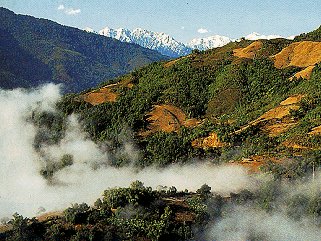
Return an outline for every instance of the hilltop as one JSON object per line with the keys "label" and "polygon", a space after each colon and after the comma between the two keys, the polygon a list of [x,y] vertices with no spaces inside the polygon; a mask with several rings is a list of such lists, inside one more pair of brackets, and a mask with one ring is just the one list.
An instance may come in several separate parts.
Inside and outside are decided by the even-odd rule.
{"label": "hilltop", "polygon": [[1,79],[0,88],[35,87],[41,84],[51,82],[64,84],[64,90],[68,92],[78,92],[93,87],[100,83],[129,72],[135,69],[151,62],[163,60],[168,58],[154,51],[132,44],[124,43],[117,40],[94,34],[78,29],[61,25],[52,21],[44,19],[40,19],[30,16],[19,15],[5,8],[0,8],[0,18],[1,22],[0,31],[0,75]]}

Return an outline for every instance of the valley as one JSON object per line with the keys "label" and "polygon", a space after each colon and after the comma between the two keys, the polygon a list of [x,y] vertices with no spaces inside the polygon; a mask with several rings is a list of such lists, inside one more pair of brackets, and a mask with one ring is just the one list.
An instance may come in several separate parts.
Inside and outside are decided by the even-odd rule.
{"label": "valley", "polygon": [[[106,27],[102,35],[68,27],[46,20],[15,14],[9,10],[0,8],[1,29],[0,76],[2,85],[0,91],[0,185],[0,240],[254,240],[320,240],[321,229],[321,27],[290,39],[267,36],[260,40],[256,34],[207,49],[196,49],[183,50],[170,59],[158,52],[133,44],[123,36],[156,35],[146,30],[137,29],[130,33],[126,29],[113,30]],[[159,33],[159,38],[175,41],[168,36]],[[177,48],[186,47],[174,42]]]}

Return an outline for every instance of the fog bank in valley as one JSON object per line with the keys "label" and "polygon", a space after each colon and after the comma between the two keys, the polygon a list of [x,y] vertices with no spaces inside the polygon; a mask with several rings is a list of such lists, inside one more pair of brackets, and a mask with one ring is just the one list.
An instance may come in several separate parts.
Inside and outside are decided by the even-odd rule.
{"label": "fog bank in valley", "polygon": [[[168,186],[175,186],[179,190],[187,189],[191,191],[197,190],[202,184],[206,183],[211,186],[213,191],[223,194],[227,194],[246,188],[253,191],[257,186],[259,179],[249,176],[243,168],[229,165],[219,166],[214,166],[208,163],[183,166],[174,165],[165,169],[160,169],[153,167],[146,168],[140,171],[130,166],[121,168],[116,168],[109,165],[110,161],[108,154],[95,143],[90,140],[83,131],[75,115],[70,116],[67,121],[67,127],[65,135],[59,143],[55,145],[42,146],[40,151],[35,151],[34,142],[37,131],[37,127],[29,120],[34,110],[40,111],[55,112],[55,104],[61,96],[57,85],[50,84],[31,91],[21,89],[0,91],[0,191],[0,217],[10,216],[15,212],[29,216],[36,215],[39,210],[61,210],[76,202],[86,202],[90,204],[100,196],[103,190],[112,187],[128,186],[133,181],[140,180],[147,186],[155,188],[159,185]],[[47,164],[48,158],[54,162],[58,160],[65,154],[73,155],[73,164],[65,167],[55,173],[53,178],[53,182],[49,183],[40,173]],[[133,158],[137,158],[137,153],[131,143],[126,143],[126,148],[123,148],[127,155],[133,154]]]}

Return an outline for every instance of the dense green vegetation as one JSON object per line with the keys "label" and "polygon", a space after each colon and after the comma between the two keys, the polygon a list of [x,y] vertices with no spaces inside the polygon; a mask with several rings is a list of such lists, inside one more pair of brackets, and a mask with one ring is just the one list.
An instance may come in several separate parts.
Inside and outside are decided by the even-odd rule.
{"label": "dense green vegetation", "polygon": [[[224,47],[203,52],[194,53],[186,58],[179,59],[172,65],[167,67],[162,63],[154,63],[115,80],[117,82],[131,78],[134,88],[120,87],[117,91],[119,95],[115,103],[106,103],[94,106],[84,102],[78,95],[66,95],[58,105],[58,109],[66,116],[72,113],[77,113],[84,128],[94,141],[102,143],[108,141],[111,150],[116,150],[127,140],[134,140],[135,145],[141,150],[141,156],[135,165],[142,166],[154,164],[162,166],[172,163],[184,163],[194,158],[218,157],[230,152],[230,148],[196,149],[191,146],[191,142],[200,137],[204,137],[213,131],[217,132],[221,140],[230,143],[230,147],[240,146],[241,154],[237,158],[258,154],[278,152],[283,148],[279,145],[287,138],[295,138],[299,128],[304,124],[306,130],[303,135],[321,122],[317,120],[308,122],[307,118],[312,115],[318,118],[320,108],[318,107],[320,90],[319,83],[320,70],[317,66],[309,82],[300,79],[289,82],[289,78],[300,69],[292,67],[282,69],[276,69],[268,53],[274,53],[279,50],[277,46],[288,44],[288,40],[275,40],[279,44],[264,42],[263,47],[267,45],[265,52],[253,59],[238,59],[233,57],[232,50],[237,47],[246,46],[249,42],[232,43]],[[266,123],[261,123],[236,134],[234,131],[254,120],[268,110],[276,106],[283,100],[294,94],[307,94],[300,109],[292,112],[293,117],[300,115],[298,119],[299,124],[284,135],[276,137],[269,137],[260,127]],[[204,120],[202,124],[194,128],[181,127],[180,131],[171,133],[161,132],[143,138],[139,137],[140,131],[148,127],[147,115],[156,104],[171,104],[182,109],[188,117]],[[317,139],[306,136],[301,141],[307,139],[309,146],[313,142],[318,143]],[[131,160],[115,160],[118,166]]]}
{"label": "dense green vegetation", "polygon": [[[34,143],[34,149],[40,153],[43,146],[58,144],[64,136],[68,123],[68,117],[72,114],[76,114],[88,137],[107,150],[110,158],[110,164],[120,168],[130,163],[132,166],[142,168],[149,166],[165,167],[171,164],[183,164],[208,160],[214,164],[233,161],[238,162],[247,157],[250,163],[255,155],[265,158],[260,170],[273,178],[269,181],[263,181],[255,191],[244,190],[224,196],[211,192],[211,187],[205,184],[195,192],[179,191],[174,187],[153,190],[137,180],[127,188],[114,188],[105,190],[103,196],[91,206],[87,204],[74,204],[63,212],[62,216],[40,222],[34,219],[25,218],[17,213],[9,223],[11,229],[0,235],[8,240],[207,240],[204,236],[210,226],[229,216],[235,207],[248,208],[270,215],[278,213],[293,221],[301,221],[306,218],[319,227],[321,222],[321,193],[317,191],[312,193],[300,192],[292,193],[288,188],[312,180],[321,167],[321,136],[308,134],[313,128],[321,125],[321,64],[317,64],[309,80],[289,78],[302,69],[297,67],[277,69],[270,57],[292,42],[288,40],[277,39],[270,41],[262,41],[263,46],[252,59],[233,57],[233,49],[247,46],[252,42],[244,40],[229,44],[224,47],[201,52],[196,50],[190,55],[165,64],[161,62],[151,64],[126,75],[113,79],[114,83],[130,82],[133,86],[120,85],[114,90],[118,95],[116,102],[108,102],[97,105],[92,105],[84,101],[83,95],[94,89],[77,94],[66,94],[57,105],[57,111],[53,113],[35,111],[30,118],[38,130]],[[181,126],[174,132],[157,131],[145,136],[141,133],[149,128],[148,114],[152,111],[154,106],[164,104],[174,105],[182,110],[188,118],[196,118],[201,123],[192,127]],[[292,109],[285,118],[273,118],[254,122],[260,116],[275,107],[288,97],[298,94],[304,96],[297,104],[299,109]],[[48,160],[40,174],[50,183],[57,171],[74,164],[73,156],[66,154],[57,161]],[[195,148],[191,142],[206,137],[213,132],[217,133],[219,139],[226,144],[222,147]],[[271,135],[263,128],[270,124],[284,124],[294,124],[281,134]],[[128,143],[132,144],[140,153],[134,157],[130,155],[120,155],[119,151]],[[246,240],[266,240],[265,234],[253,232]],[[316,40],[319,30],[306,35]],[[299,148],[283,144],[286,142],[295,143]],[[96,88],[107,85],[109,81]]]}
{"label": "dense green vegetation", "polygon": [[[281,207],[286,210],[284,215],[294,221],[299,221],[307,217],[315,220],[316,224],[321,221],[321,211],[320,192],[312,195],[303,194],[289,195],[283,189],[280,181],[266,182],[258,191],[252,192],[244,189],[238,193],[231,193],[229,198],[210,192],[211,188],[205,184],[198,189],[195,194],[187,191],[179,192],[173,187],[157,191],[145,186],[139,181],[134,181],[129,188],[114,188],[105,190],[102,198],[97,200],[92,207],[84,203],[80,204],[75,203],[64,211],[62,215],[52,217],[40,222],[36,219],[27,219],[16,213],[8,223],[12,229],[0,236],[7,240],[204,240],[209,227],[214,223],[225,218],[234,206],[246,207],[250,205],[253,210],[272,214]],[[262,240],[262,233],[253,230],[249,235],[249,240]],[[286,196],[286,201],[280,201],[281,194]]]}
{"label": "dense green vegetation", "polygon": [[311,41],[321,41],[321,26],[318,26],[320,27],[315,30],[311,32],[307,33],[300,34],[299,36],[295,37],[294,41],[304,41],[302,40]]}
{"label": "dense green vegetation", "polygon": [[30,16],[18,15],[4,8],[0,8],[0,75],[1,79],[0,88],[35,87],[41,84],[51,82],[64,84],[64,90],[70,92],[78,92],[95,86],[101,82],[129,72],[134,69],[141,66],[154,61],[158,61],[167,58],[156,52],[136,45],[124,43],[116,40],[70,27],[60,25],[57,23],[44,19],[38,19]]}
{"label": "dense green vegetation", "polygon": [[[294,140],[300,144],[316,149],[320,148],[320,137],[306,135],[312,128],[321,125],[320,114],[320,68],[319,64],[314,70],[311,78],[308,82],[301,79],[288,80],[301,68],[291,67],[277,70],[269,56],[276,53],[289,44],[288,40],[277,39],[272,41],[263,41],[263,47],[254,59],[240,59],[233,56],[233,49],[246,46],[252,42],[244,40],[238,43],[231,43],[223,47],[202,52],[194,51],[192,55],[177,60],[172,64],[154,63],[114,80],[115,83],[130,80],[134,88],[120,87],[115,91],[119,94],[116,102],[108,102],[94,106],[83,101],[81,95],[73,94],[66,95],[57,105],[59,111],[53,117],[45,113],[34,115],[34,121],[40,128],[34,145],[40,148],[42,144],[56,144],[64,135],[66,119],[72,112],[77,114],[84,129],[95,142],[108,146],[113,165],[122,166],[133,162],[137,166],[142,167],[150,165],[165,166],[172,163],[185,163],[195,159],[211,158],[217,162],[236,160],[253,155],[291,155],[292,150],[284,147],[281,143],[286,140]],[[268,122],[263,122],[239,132],[235,132],[267,111],[276,106],[283,100],[294,94],[302,94],[306,95],[302,102],[299,110],[291,112],[290,118],[295,118],[298,124],[285,133],[275,137],[268,136],[261,128]],[[160,132],[142,138],[139,133],[148,127],[147,115],[156,104],[170,104],[180,108],[186,113],[187,117],[203,120],[201,124],[193,128],[181,127],[179,131],[170,133]],[[217,133],[220,139],[229,144],[224,148],[194,148],[191,144],[193,140],[209,135],[213,130]],[[119,155],[119,149],[128,142],[133,143],[140,151],[139,158],[132,160],[130,156]]]}

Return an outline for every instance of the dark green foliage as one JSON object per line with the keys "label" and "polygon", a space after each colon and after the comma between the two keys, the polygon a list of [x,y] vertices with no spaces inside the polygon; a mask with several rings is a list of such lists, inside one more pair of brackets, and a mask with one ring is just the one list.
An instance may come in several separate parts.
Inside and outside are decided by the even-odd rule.
{"label": "dark green foliage", "polygon": [[207,111],[207,116],[210,117],[220,118],[224,117],[237,118],[239,119],[239,124],[243,124],[249,121],[273,106],[280,102],[287,92],[297,84],[294,82],[289,82],[288,79],[291,76],[291,72],[276,69],[272,61],[266,57],[258,57],[253,60],[247,60],[237,64],[230,64],[220,71],[216,71],[216,78],[209,87],[209,92],[211,96],[211,100],[208,102]]}
{"label": "dark green foliage", "polygon": [[274,55],[278,53],[284,48],[288,46],[288,45],[292,43],[292,41],[287,39],[281,38],[276,38],[278,39],[264,40],[260,40],[263,44],[262,49],[259,50],[257,55],[260,56],[264,56],[266,57]]}
{"label": "dark green foliage", "polygon": [[130,188],[117,188],[105,190],[103,197],[103,205],[113,208],[124,207],[127,205],[141,206],[145,206],[154,201],[157,197],[157,193],[153,192],[150,187],[144,187],[142,183],[137,181],[133,183],[132,183]]}
{"label": "dark green foliage", "polygon": [[71,92],[80,91],[94,86],[99,83],[128,72],[145,64],[168,58],[156,52],[133,44],[123,43],[119,41],[96,34],[91,33],[75,28],[63,26],[51,21],[44,19],[38,19],[30,16],[18,15],[4,8],[0,8],[0,15],[1,24],[0,33],[0,72],[1,80],[0,87],[5,88],[28,87],[35,87],[41,84],[49,82],[60,83],[64,84],[64,91]]}
{"label": "dark green foliage", "polygon": [[[65,134],[66,118],[73,113],[77,114],[81,124],[91,139],[107,150],[113,166],[121,167],[130,163],[142,168],[151,165],[164,168],[172,164],[182,164],[210,159],[212,163],[226,162],[256,155],[282,157],[282,162],[269,162],[261,168],[263,172],[271,174],[275,179],[259,184],[256,191],[242,190],[223,197],[217,194],[211,193],[211,187],[205,184],[195,192],[180,192],[173,186],[166,190],[156,191],[144,186],[139,180],[134,182],[127,188],[111,188],[104,191],[103,196],[90,207],[86,204],[76,204],[65,210],[64,217],[39,224],[35,221],[18,216],[13,219],[15,233],[9,231],[4,234],[11,240],[23,240],[27,237],[42,240],[203,240],[209,224],[218,222],[228,216],[233,206],[251,207],[270,213],[284,211],[288,217],[298,221],[303,218],[312,218],[316,225],[320,225],[321,211],[320,192],[315,192],[310,195],[303,193],[293,195],[283,188],[284,184],[291,184],[292,180],[310,181],[321,168],[321,136],[307,135],[314,127],[321,125],[321,64],[316,66],[309,81],[300,79],[288,80],[301,68],[276,69],[269,56],[278,52],[291,42],[287,40],[278,39],[271,41],[263,41],[263,47],[253,59],[239,59],[233,57],[233,49],[247,46],[251,41],[234,42],[223,47],[206,51],[194,51],[190,56],[179,59],[167,66],[162,63],[154,63],[133,72],[123,77],[111,81],[115,83],[129,79],[134,84],[133,88],[120,87],[114,90],[119,94],[116,102],[102,104],[95,106],[84,102],[81,95],[71,94],[64,96],[57,105],[58,113],[45,112],[41,113],[35,112],[31,119],[39,130],[34,145],[37,151],[41,150],[42,145],[58,144]],[[203,122],[195,128],[182,127],[173,133],[159,131],[146,136],[140,134],[149,128],[148,115],[154,105],[170,104],[182,109],[188,118],[196,117]],[[278,123],[279,120],[262,121],[257,124],[248,124],[270,109],[278,106],[281,101],[294,94],[304,94],[299,110],[291,111],[286,121],[298,121],[297,125],[278,137],[271,137],[264,131],[264,127],[269,124]],[[54,62],[56,78],[69,78],[66,59],[79,57],[84,62],[84,41],[81,37],[78,47],[55,46],[50,61]],[[42,175],[50,181],[54,181],[54,173],[73,164],[73,157],[67,154],[59,160],[47,160],[46,165],[42,170]],[[195,149],[191,143],[197,138],[206,137],[213,132],[217,133],[220,140],[228,144],[222,148]],[[309,147],[310,151],[295,151],[281,145],[286,140],[294,140]],[[135,158],[122,151],[128,142],[140,150]],[[251,234],[248,239],[255,240],[269,239],[263,234]],[[77,37],[78,30],[74,30],[72,37]],[[103,62],[103,56],[97,55],[98,60]],[[88,34],[86,38],[94,38],[93,34]]]}
{"label": "dark green foliage", "polygon": [[276,209],[276,205],[277,205],[276,201],[278,196],[281,195],[281,190],[280,182],[278,181],[269,181],[259,188],[256,199],[256,201],[259,207],[268,212],[271,212]]}
{"label": "dark green foliage", "polygon": [[321,223],[321,194],[320,192],[316,192],[309,200],[307,212],[314,218],[317,219],[318,222]]}
{"label": "dark green foliage", "polygon": [[287,211],[287,215],[292,218],[292,219],[297,220],[301,219],[307,212],[308,208],[308,203],[309,205],[308,199],[306,196],[299,194],[297,195],[295,195],[288,200]]}
{"label": "dark green foliage", "polygon": [[64,216],[67,222],[69,222],[73,224],[82,224],[87,222],[87,218],[89,213],[89,207],[88,205],[84,203],[80,204],[75,203],[69,208],[64,211]]}
{"label": "dark green foliage", "polygon": [[249,190],[245,189],[246,190],[242,190],[238,193],[237,194],[233,193],[230,194],[232,202],[234,202],[239,205],[243,205],[249,203],[253,200],[255,199],[255,197],[254,193],[250,192]]}
{"label": "dark green foliage", "polygon": [[46,166],[40,170],[40,174],[46,179],[50,182],[53,180],[54,174],[60,170],[61,170],[66,167],[73,165],[73,156],[69,154],[64,154],[59,161],[47,160],[46,161]]}
{"label": "dark green foliage", "polygon": [[79,95],[73,94],[65,94],[61,99],[56,105],[59,111],[60,111],[65,115],[69,115],[73,113],[74,112],[79,112],[83,110],[91,107],[91,105],[90,104],[80,100],[76,97]]}
{"label": "dark green foliage", "polygon": [[35,219],[31,219],[25,218],[17,213],[15,213],[12,218],[9,222],[10,225],[12,225],[12,229],[9,236],[6,240],[13,241],[17,241],[42,240],[42,236],[44,235],[45,231],[45,227]]}
{"label": "dark green foliage", "polygon": [[[236,134],[234,132],[255,119],[265,112],[274,107],[290,95],[309,93],[301,102],[300,110],[290,112],[293,118],[299,119],[299,124],[290,130],[287,134],[289,138],[300,133],[305,133],[318,124],[321,125],[320,96],[321,90],[319,78],[320,66],[315,68],[310,81],[288,80],[298,68],[276,69],[271,59],[265,54],[258,55],[255,59],[240,60],[233,62],[232,49],[242,46],[247,46],[248,42],[241,42],[204,52],[195,53],[188,57],[179,59],[172,65],[165,67],[163,63],[154,63],[113,81],[118,82],[124,79],[131,79],[134,84],[133,88],[120,88],[116,90],[119,94],[116,102],[93,106],[83,101],[77,95],[68,95],[58,104],[58,108],[66,115],[74,112],[79,114],[82,123],[89,136],[95,141],[107,144],[112,157],[112,165],[121,166],[133,161],[128,157],[118,155],[118,151],[128,140],[141,150],[139,158],[134,161],[137,166],[147,166],[153,164],[160,166],[165,166],[172,163],[184,163],[195,158],[213,157],[224,156],[221,160],[230,161],[225,159],[230,151],[228,147],[219,150],[211,148],[207,150],[196,149],[191,146],[191,142],[200,137],[205,137],[214,130],[222,141],[229,143],[233,146],[239,146],[240,156],[246,157],[252,155],[277,152],[280,144],[287,137],[277,138],[272,138],[262,131],[262,127],[270,123],[264,122],[251,126]],[[148,129],[148,114],[157,104],[171,104],[182,109],[186,114],[188,118],[194,117],[205,120],[203,124],[193,129],[182,127],[180,131],[173,133],[159,132],[143,138],[139,136],[140,131]],[[266,52],[277,52],[289,42],[281,40],[267,41],[263,43]],[[321,139],[317,137],[300,137],[300,141],[308,143],[314,147],[320,145]]]}
{"label": "dark green foliage", "polygon": [[34,87],[47,82],[51,81],[51,71],[50,67],[41,61],[22,46],[20,46],[13,33],[6,29],[0,28],[0,72],[1,80],[0,84],[1,88],[30,87]]}
{"label": "dark green foliage", "polygon": [[320,169],[321,165],[321,158],[320,151],[309,151],[311,152],[306,152],[304,157],[292,157],[285,161],[281,163],[268,162],[262,169],[263,171],[271,173],[275,179],[279,180],[282,178],[299,179],[303,179],[310,178],[313,173]]}
{"label": "dark green foliage", "polygon": [[[107,240],[203,240],[211,224],[216,223],[229,216],[235,205],[239,207],[250,207],[260,212],[264,211],[273,215],[274,211],[279,212],[281,207],[288,217],[297,221],[308,218],[314,221],[315,225],[319,225],[321,221],[321,205],[320,192],[291,194],[288,190],[282,190],[282,181],[272,181],[261,184],[258,190],[253,192],[242,190],[236,193],[231,193],[229,197],[224,197],[210,192],[210,186],[204,185],[195,193],[174,192],[170,193],[156,191],[144,186],[143,182],[135,181],[127,188],[116,188],[105,190],[102,201],[96,201],[95,206],[91,207],[84,203],[80,204],[75,204],[65,210],[62,217],[40,222],[34,219],[23,218],[21,215],[15,214],[9,223],[13,228],[2,235],[8,240]],[[249,234],[256,240],[260,240],[261,234],[255,233]]]}
{"label": "dark green foliage", "polygon": [[34,146],[36,150],[40,149],[42,145],[50,145],[59,143],[59,142],[64,136],[66,128],[66,120],[62,114],[61,113],[53,112],[45,112],[33,111],[32,115],[31,120],[37,128],[37,133],[34,140]]}
{"label": "dark green foliage", "polygon": [[150,137],[145,141],[147,142],[146,149],[146,161],[143,165],[149,164],[148,161],[152,163],[163,167],[170,164],[175,163],[183,163],[188,162],[189,154],[193,152],[193,148],[191,146],[190,142],[186,141],[182,136],[175,133],[168,133],[160,132]]}
{"label": "dark green foliage", "polygon": [[294,41],[321,41],[321,27],[320,25],[317,29],[311,32],[307,33],[300,34],[300,35],[295,37]]}
{"label": "dark green foliage", "polygon": [[201,195],[202,196],[206,196],[210,194],[211,192],[211,187],[206,184],[204,184],[195,192]]}

